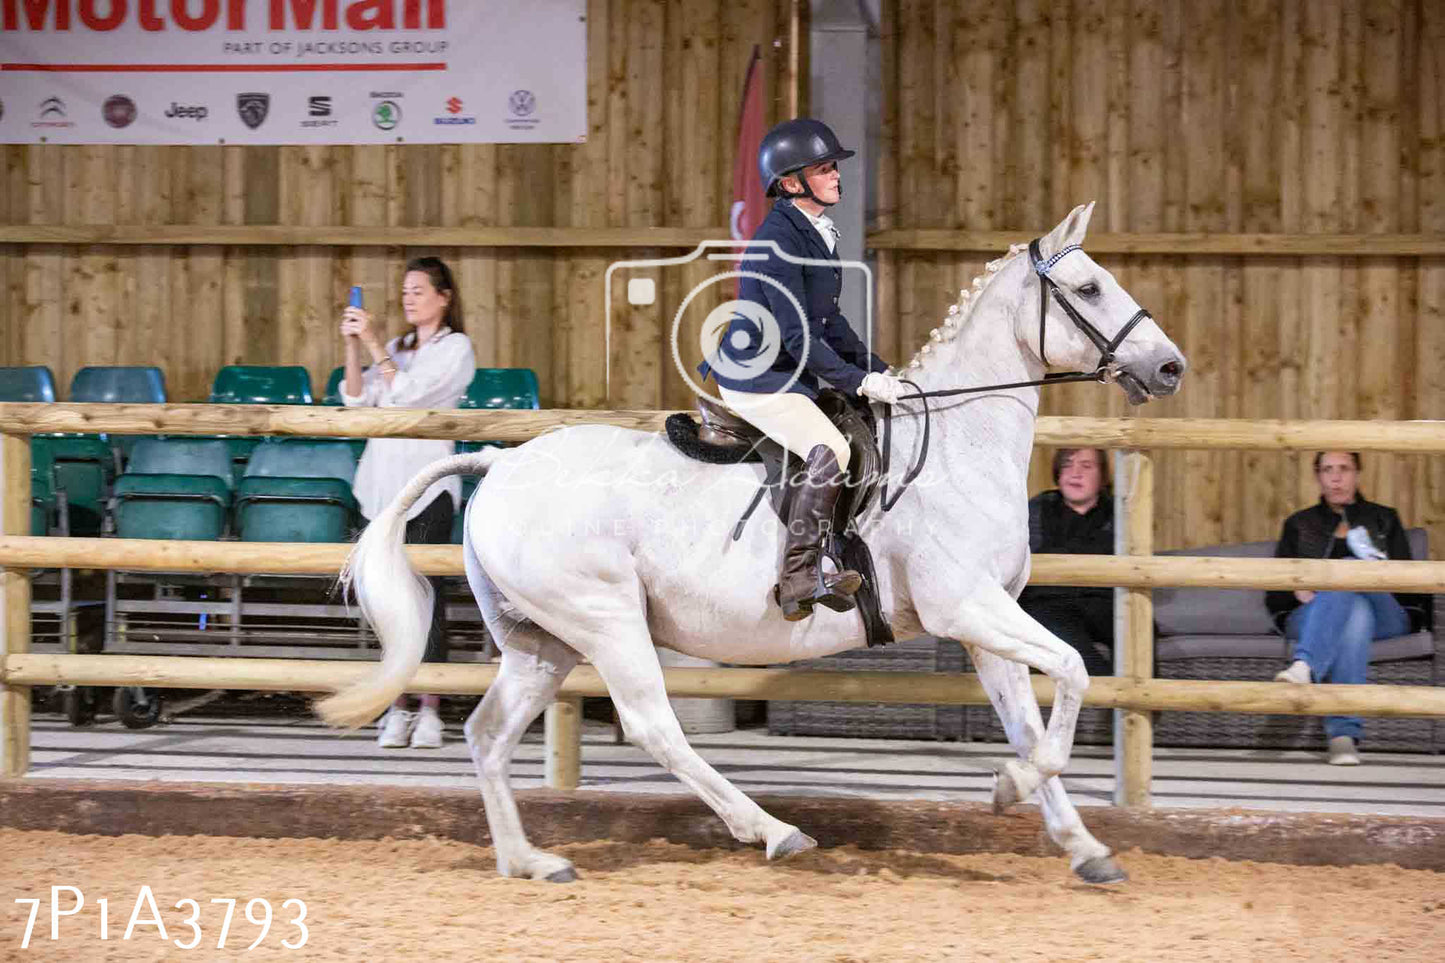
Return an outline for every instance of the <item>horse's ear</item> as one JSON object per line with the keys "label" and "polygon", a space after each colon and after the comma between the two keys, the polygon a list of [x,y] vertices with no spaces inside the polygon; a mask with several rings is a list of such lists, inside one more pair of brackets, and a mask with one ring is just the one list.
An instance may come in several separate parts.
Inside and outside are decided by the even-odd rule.
{"label": "horse's ear", "polygon": [[1041,240],[1040,246],[1042,255],[1046,258],[1071,245],[1083,243],[1094,207],[1094,201],[1074,208],[1052,231]]}

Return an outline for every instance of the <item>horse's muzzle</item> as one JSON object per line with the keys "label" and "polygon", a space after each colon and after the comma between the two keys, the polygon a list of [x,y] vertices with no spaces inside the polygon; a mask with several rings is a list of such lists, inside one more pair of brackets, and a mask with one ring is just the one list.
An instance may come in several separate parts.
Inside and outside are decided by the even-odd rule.
{"label": "horse's muzzle", "polygon": [[1130,405],[1141,405],[1154,398],[1172,395],[1178,390],[1187,365],[1182,356],[1172,351],[1163,359],[1137,363],[1119,369],[1115,374],[1115,380],[1125,392]]}

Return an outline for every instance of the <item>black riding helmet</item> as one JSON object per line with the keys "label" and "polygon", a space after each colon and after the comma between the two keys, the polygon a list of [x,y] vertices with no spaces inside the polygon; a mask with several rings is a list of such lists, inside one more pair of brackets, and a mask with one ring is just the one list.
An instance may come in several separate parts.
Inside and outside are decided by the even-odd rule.
{"label": "black riding helmet", "polygon": [[[761,178],[768,197],[781,196],[780,179],[786,175],[797,173],[809,166],[853,157],[855,152],[842,147],[835,134],[825,123],[809,118],[796,118],[779,123],[766,133],[760,145],[758,160]],[[816,200],[805,179],[800,178],[803,184],[802,196]]]}

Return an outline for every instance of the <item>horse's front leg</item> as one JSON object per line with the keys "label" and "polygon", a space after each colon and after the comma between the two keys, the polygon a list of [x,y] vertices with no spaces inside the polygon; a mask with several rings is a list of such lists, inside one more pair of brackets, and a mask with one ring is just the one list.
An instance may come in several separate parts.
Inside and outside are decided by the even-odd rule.
{"label": "horse's front leg", "polygon": [[[997,813],[1031,796],[1045,781],[1059,775],[1069,762],[1078,714],[1089,680],[1080,653],[1035,622],[999,584],[984,581],[962,598],[939,591],[914,594],[914,603],[925,631],[936,636],[955,639],[1007,661],[1033,667],[1053,679],[1056,689],[1053,711],[1040,736],[1030,736],[1031,746],[1021,760],[1005,762],[995,789],[994,808]],[[1005,703],[1000,716],[1026,711],[1031,705],[1033,725],[1037,728],[1041,717],[1030,685],[1001,688],[997,698]]]}

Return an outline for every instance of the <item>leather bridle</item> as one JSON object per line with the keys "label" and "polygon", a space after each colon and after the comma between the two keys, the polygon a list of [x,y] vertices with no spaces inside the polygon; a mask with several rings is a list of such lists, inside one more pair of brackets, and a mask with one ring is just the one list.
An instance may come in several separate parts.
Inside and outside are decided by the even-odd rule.
{"label": "leather bridle", "polygon": [[922,469],[928,455],[931,413],[927,399],[1064,383],[1089,381],[1108,383],[1118,348],[1138,324],[1153,316],[1142,306],[1120,329],[1113,339],[1109,339],[1075,309],[1049,273],[1062,258],[1074,251],[1081,250],[1081,245],[1069,245],[1046,259],[1042,258],[1039,239],[1029,242],[1028,252],[1033,269],[1040,282],[1039,318],[1039,353],[1044,366],[1048,366],[1045,344],[1048,299],[1050,294],[1066,315],[1100,352],[1099,362],[1092,372],[1077,371],[1046,374],[1043,379],[1005,384],[925,391],[909,379],[898,379],[914,388],[914,393],[898,397],[897,401],[920,400],[923,405],[923,428],[918,462],[907,471],[896,493],[889,499],[888,484],[891,456],[892,403],[883,405],[883,434],[882,438],[880,504],[884,512],[890,511]]}

